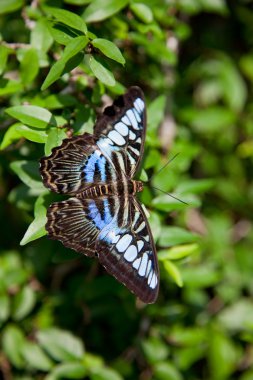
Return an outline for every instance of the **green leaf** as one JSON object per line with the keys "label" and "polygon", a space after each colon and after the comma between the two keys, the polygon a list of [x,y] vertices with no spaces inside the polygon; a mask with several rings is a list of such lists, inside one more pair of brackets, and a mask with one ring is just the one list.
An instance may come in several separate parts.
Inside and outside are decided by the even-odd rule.
{"label": "green leaf", "polygon": [[43,371],[47,371],[51,369],[53,365],[52,361],[48,358],[44,351],[40,348],[38,344],[31,342],[26,341],[24,345],[23,350],[23,356],[29,366],[29,367]]}
{"label": "green leaf", "polygon": [[79,362],[74,362],[74,361],[70,363],[65,363],[55,366],[53,370],[51,372],[45,379],[46,380],[56,380],[65,378],[72,379],[83,379],[85,378],[87,374],[87,370],[84,364],[83,364]]}
{"label": "green leaf", "polygon": [[253,324],[251,316],[253,315],[253,303],[251,299],[245,297],[234,301],[231,305],[225,306],[217,317],[219,322],[225,329],[230,331],[234,333],[235,332],[242,332],[246,329],[252,329]]}
{"label": "green leaf", "polygon": [[0,45],[0,75],[4,72],[6,65],[9,53],[12,52],[10,51],[12,50],[7,47],[3,45]]}
{"label": "green leaf", "polygon": [[45,145],[45,153],[47,156],[50,155],[52,149],[57,146],[61,145],[62,142],[64,138],[68,138],[64,129],[55,128],[51,128]]}
{"label": "green leaf", "polygon": [[131,3],[130,6],[130,8],[133,12],[139,19],[145,23],[151,23],[153,20],[153,14],[151,9],[146,4],[142,3]]}
{"label": "green leaf", "polygon": [[32,48],[28,50],[27,50],[22,58],[21,63],[21,68],[20,73],[22,81],[25,85],[29,84],[30,83],[34,80],[38,73],[39,69],[39,60],[38,55],[36,49]]}
{"label": "green leaf", "polygon": [[60,60],[56,62],[55,62],[51,68],[43,83],[41,87],[42,92],[43,91],[46,89],[53,83],[60,78],[63,71],[65,67],[65,62]]}
{"label": "green leaf", "polygon": [[65,62],[65,63],[69,60],[79,52],[85,48],[89,41],[87,37],[83,36],[81,36],[79,37],[73,38],[71,42],[65,47],[61,60]]}
{"label": "green leaf", "polygon": [[10,165],[11,169],[17,174],[21,181],[27,185],[29,187],[34,190],[34,189],[41,190],[41,191],[45,190],[41,182],[39,171],[39,166],[38,162],[29,161],[23,160],[19,161],[13,161]]}
{"label": "green leaf", "polygon": [[160,380],[183,380],[183,378],[179,371],[178,370],[171,362],[167,361],[159,363],[157,363],[154,367],[154,373],[155,379]]}
{"label": "green leaf", "polygon": [[190,123],[195,130],[199,133],[203,135],[208,135],[211,133],[220,133],[221,130],[226,130],[235,123],[236,116],[234,112],[224,107],[220,106],[213,106],[205,109],[193,109],[195,108],[184,109],[181,113],[182,118],[184,122]]}
{"label": "green leaf", "polygon": [[240,358],[239,353],[235,345],[231,339],[222,332],[217,331],[213,328],[210,332],[208,341],[209,345],[209,349],[208,358],[211,374],[211,378],[220,379],[228,379],[233,372],[236,368],[239,362]]}
{"label": "green leaf", "polygon": [[23,353],[23,348],[25,343],[25,339],[23,331],[14,325],[9,325],[4,329],[3,333],[2,338],[3,351],[11,363],[17,368],[23,368],[24,366],[24,361],[22,353]]}
{"label": "green leaf", "polygon": [[12,312],[12,316],[14,320],[18,321],[23,319],[24,318],[31,312],[35,305],[36,301],[36,297],[34,292],[30,286],[25,286],[15,295],[13,303]]}
{"label": "green leaf", "polygon": [[31,127],[30,127],[23,125],[17,125],[16,128],[16,132],[22,137],[26,138],[27,140],[39,143],[44,143],[47,141],[48,133],[44,130],[34,129]]}
{"label": "green leaf", "polygon": [[181,273],[184,283],[187,287],[198,288],[204,288],[208,287],[213,286],[219,282],[222,276],[220,272],[211,264],[205,263],[204,265],[200,265],[197,267],[182,267],[181,269]]}
{"label": "green leaf", "polygon": [[8,290],[8,293],[11,293],[11,290],[18,289],[22,286],[28,281],[29,275],[27,270],[23,268],[23,264],[21,262],[20,256],[14,251],[6,251],[5,255],[1,253],[0,260],[0,287],[4,289],[4,291]]}
{"label": "green leaf", "polygon": [[85,5],[90,3],[94,0],[64,0],[65,3],[76,5],[80,6],[81,5]]}
{"label": "green leaf", "polygon": [[36,24],[34,29],[32,29],[31,34],[31,43],[32,47],[38,51],[46,53],[49,49],[53,43],[53,39],[49,30],[47,22],[43,19],[39,19]]}
{"label": "green leaf", "polygon": [[182,287],[183,285],[183,281],[181,275],[181,274],[178,268],[175,264],[168,260],[164,261],[163,262],[163,266],[165,270],[168,274],[175,282],[179,287]]}
{"label": "green leaf", "polygon": [[179,244],[195,242],[197,239],[198,241],[198,236],[181,228],[177,227],[163,227],[161,231],[160,237],[158,241],[159,245],[162,247],[171,246]]}
{"label": "green leaf", "polygon": [[3,139],[1,143],[0,148],[2,150],[9,146],[10,145],[14,142],[20,139],[21,135],[20,134],[17,130],[17,126],[21,125],[18,123],[16,123],[11,126],[10,126],[4,135]]}
{"label": "green leaf", "polygon": [[24,2],[24,0],[1,0],[0,5],[0,14],[9,13],[16,11],[23,6]]}
{"label": "green leaf", "polygon": [[197,194],[204,192],[210,189],[215,185],[215,181],[212,179],[204,179],[200,180],[189,180],[180,182],[175,191],[178,194],[192,193]]}
{"label": "green leaf", "polygon": [[[10,299],[6,293],[0,293],[0,325],[7,320],[10,314]],[[2,281],[1,277],[0,278]],[[1,287],[0,289],[1,291]]]}
{"label": "green leaf", "polygon": [[14,80],[9,80],[5,78],[0,78],[0,96],[6,96],[19,92],[23,89],[23,85],[18,81]]}
{"label": "green leaf", "polygon": [[20,245],[24,245],[45,235],[46,233],[45,229],[45,225],[47,220],[46,214],[47,212],[47,208],[45,205],[45,194],[41,194],[38,198],[35,203],[34,212],[34,219],[32,223],[29,226],[25,234],[20,243]]}
{"label": "green leaf", "polygon": [[119,373],[112,369],[103,367],[99,367],[91,373],[91,379],[94,380],[123,380],[123,379]]}
{"label": "green leaf", "polygon": [[246,84],[243,79],[235,64],[232,60],[225,56],[224,55],[220,61],[220,74],[223,86],[224,96],[227,102],[232,109],[240,113],[244,108],[247,97],[247,91]]}
{"label": "green leaf", "polygon": [[112,42],[108,40],[100,38],[96,38],[91,42],[93,46],[97,48],[106,56],[122,64],[123,65],[125,64],[125,60],[118,47]]}
{"label": "green leaf", "polygon": [[66,362],[67,361],[73,361],[77,359],[82,359],[84,352],[84,348],[81,340],[70,333],[66,331],[54,328],[50,328],[48,329],[42,330],[37,333],[37,337],[40,344],[48,353],[53,359]]}
{"label": "green leaf", "polygon": [[170,260],[178,260],[187,257],[191,255],[195,255],[199,253],[200,249],[199,245],[195,243],[196,244],[192,244],[178,245],[174,247],[165,250],[159,251],[159,261]]}
{"label": "green leaf", "polygon": [[16,106],[7,108],[5,111],[7,114],[17,119],[23,123],[35,128],[47,128],[49,125],[56,126],[56,122],[54,117],[51,112],[41,107],[29,105],[25,105],[21,106]]}
{"label": "green leaf", "polygon": [[112,16],[113,15],[117,13],[129,3],[129,0],[103,0],[103,6],[101,6],[101,1],[99,0],[95,0],[91,2],[91,3],[86,9],[83,14],[84,19],[87,23],[92,22],[96,22],[101,21]]}
{"label": "green leaf", "polygon": [[58,43],[62,45],[66,45],[72,41],[72,39],[76,37],[76,36],[68,27],[61,24],[56,23],[53,21],[47,20],[47,26],[53,39]]}
{"label": "green leaf", "polygon": [[64,24],[70,26],[70,27],[78,30],[86,34],[87,30],[87,27],[83,19],[78,15],[72,12],[62,9],[50,7],[46,6],[45,8],[44,6],[45,11]]}
{"label": "green leaf", "polygon": [[157,337],[153,336],[152,336],[148,338],[144,340],[143,340],[141,345],[145,356],[150,364],[153,364],[159,361],[163,361],[164,360],[168,357],[169,353],[169,348],[167,344],[161,339]]}
{"label": "green leaf", "polygon": [[183,200],[181,203],[179,199],[180,199],[177,195],[177,194],[170,193],[167,195],[168,194],[162,195],[160,195],[156,197],[152,200],[152,206],[153,206],[158,210],[164,211],[168,212],[176,210],[181,210],[186,208],[190,205],[191,207],[195,206],[196,207],[200,205],[198,200],[191,197],[191,199],[190,200],[190,196],[184,196]]}
{"label": "green leaf", "polygon": [[63,53],[61,58],[52,66],[49,72],[42,85],[41,89],[44,90],[48,87],[58,79],[59,79],[68,61],[84,49],[88,42],[88,38],[84,36],[80,36],[80,37],[73,38],[66,46]]}
{"label": "green leaf", "polygon": [[97,79],[98,79],[103,83],[108,86],[114,86],[116,83],[115,79],[112,72],[111,72],[107,69],[100,63],[97,61],[96,61],[94,57],[90,55],[89,58],[89,65],[91,70]]}

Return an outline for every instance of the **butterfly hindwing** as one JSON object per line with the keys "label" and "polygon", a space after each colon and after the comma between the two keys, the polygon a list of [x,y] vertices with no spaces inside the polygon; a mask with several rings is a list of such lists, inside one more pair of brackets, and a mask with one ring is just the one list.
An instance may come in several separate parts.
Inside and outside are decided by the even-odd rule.
{"label": "butterfly hindwing", "polygon": [[94,256],[96,252],[96,241],[100,232],[112,222],[114,215],[118,215],[118,210],[113,207],[116,205],[115,197],[106,197],[94,199],[79,199],[74,197],[65,201],[53,203],[50,206],[47,213],[47,218],[46,229],[50,238],[60,240],[64,245],[88,256]]}
{"label": "butterfly hindwing", "polygon": [[91,220],[87,218],[89,202],[87,201],[81,201],[76,198],[70,198],[68,200],[51,204],[48,210],[46,228],[49,238],[60,240],[64,245],[88,256],[95,256],[96,248],[95,246],[98,235],[100,231],[95,227]]}
{"label": "butterfly hindwing", "polygon": [[[99,260],[108,272],[113,275],[116,279],[124,284],[145,303],[154,303],[157,297],[159,286],[159,270],[157,260],[156,252],[151,232],[145,215],[138,201],[133,197],[129,197],[129,207],[125,218],[120,226],[118,222],[119,218],[116,218],[108,227],[101,231],[97,241],[96,248]],[[117,209],[122,210],[122,206]]]}

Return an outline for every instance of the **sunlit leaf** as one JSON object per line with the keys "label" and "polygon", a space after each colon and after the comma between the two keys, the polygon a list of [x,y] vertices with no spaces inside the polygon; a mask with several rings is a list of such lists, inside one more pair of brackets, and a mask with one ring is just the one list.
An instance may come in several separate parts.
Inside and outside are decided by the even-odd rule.
{"label": "sunlit leaf", "polygon": [[91,3],[85,10],[84,14],[83,15],[85,21],[88,22],[96,22],[101,21],[109,17],[118,12],[128,4],[129,0],[105,0],[103,1],[103,5],[101,8],[101,1],[99,0],[95,0],[91,2]]}
{"label": "sunlit leaf", "polygon": [[78,15],[74,13],[64,9],[55,8],[46,6],[48,7],[44,7],[47,13],[51,15],[59,21],[71,27],[81,31],[81,32],[85,33],[87,32],[87,28],[85,23],[83,19]]}
{"label": "sunlit leaf", "polygon": [[130,8],[139,19],[146,23],[148,23],[152,22],[153,18],[153,14],[151,8],[146,5],[147,4],[134,2],[130,6]]}
{"label": "sunlit leaf", "polygon": [[32,223],[29,226],[25,234],[20,243],[20,245],[24,245],[45,235],[46,233],[45,226],[47,219],[46,215],[47,209],[47,208],[44,203],[45,201],[43,193],[42,195],[38,197],[37,201],[35,202],[34,213],[34,219]]}
{"label": "sunlit leaf", "polygon": [[89,56],[89,64],[92,71],[96,78],[98,78],[100,81],[108,86],[114,86],[116,82],[112,72],[111,72],[107,69],[99,62],[92,56]]}
{"label": "sunlit leaf", "polygon": [[108,40],[100,38],[97,38],[92,41],[92,45],[97,48],[106,56],[122,64],[125,64],[125,60],[118,47],[112,42]]}
{"label": "sunlit leaf", "polygon": [[82,358],[84,354],[84,348],[81,340],[73,335],[69,332],[55,328],[51,328],[49,329],[42,330],[37,333],[37,337],[40,344],[48,353],[50,356],[56,360],[65,361],[71,361]]}
{"label": "sunlit leaf", "polygon": [[15,106],[7,108],[5,111],[7,114],[17,119],[23,123],[35,128],[46,128],[50,125],[51,125],[55,126],[56,124],[55,120],[51,112],[41,107],[29,105],[24,105],[22,106]]}

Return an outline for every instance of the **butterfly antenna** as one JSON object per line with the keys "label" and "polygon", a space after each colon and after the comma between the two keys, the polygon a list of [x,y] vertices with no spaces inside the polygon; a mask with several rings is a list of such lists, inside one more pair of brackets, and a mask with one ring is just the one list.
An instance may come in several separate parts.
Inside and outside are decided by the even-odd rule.
{"label": "butterfly antenna", "polygon": [[189,205],[187,202],[183,201],[170,193],[164,191],[156,187],[152,186],[149,186],[152,188],[156,190],[160,191],[165,194],[168,195],[178,201],[184,204]]}
{"label": "butterfly antenna", "polygon": [[158,175],[161,171],[167,167],[179,154],[180,153],[176,153],[169,161],[168,159],[168,162],[157,171],[159,172],[154,173],[149,179],[147,182],[148,183],[150,183],[154,176]]}

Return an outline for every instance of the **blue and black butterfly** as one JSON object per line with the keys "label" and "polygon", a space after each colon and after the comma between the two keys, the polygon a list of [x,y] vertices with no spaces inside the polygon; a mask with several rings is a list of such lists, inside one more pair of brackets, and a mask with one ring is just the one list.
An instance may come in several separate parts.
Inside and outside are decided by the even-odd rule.
{"label": "blue and black butterfly", "polygon": [[145,303],[154,303],[157,297],[159,286],[159,270],[154,242],[146,216],[135,194],[142,189],[142,183],[132,179],[138,169],[143,153],[146,129],[146,111],[143,93],[139,87],[131,87],[126,94],[115,100],[112,106],[107,107],[95,123],[93,135],[87,133],[64,140],[61,146],[54,148],[50,156],[41,158],[40,169],[44,185],[56,193],[72,195],[68,200],[51,204],[48,210],[47,217],[46,229],[50,238],[59,240],[66,246],[91,257],[97,256],[100,262],[108,272],[121,282]]}

